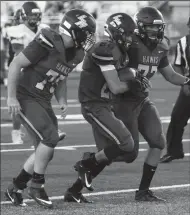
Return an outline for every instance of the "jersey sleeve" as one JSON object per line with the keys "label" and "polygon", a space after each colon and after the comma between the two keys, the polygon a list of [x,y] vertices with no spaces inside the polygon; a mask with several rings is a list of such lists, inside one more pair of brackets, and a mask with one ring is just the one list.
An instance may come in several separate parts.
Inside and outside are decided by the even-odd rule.
{"label": "jersey sleeve", "polygon": [[52,43],[51,37],[51,33],[50,29],[44,28],[45,29],[41,29],[34,39],[34,40],[30,42],[28,46],[23,50],[23,54],[29,59],[32,64],[34,64],[38,62],[41,59],[47,55],[48,55],[49,51],[54,48],[53,41]]}
{"label": "jersey sleeve", "polygon": [[112,43],[111,43],[107,41],[104,42],[100,42],[94,46],[96,47],[94,48],[92,54],[91,52],[92,59],[94,62],[95,63],[100,66],[111,65],[113,65],[114,61],[113,52],[113,47]]}
{"label": "jersey sleeve", "polygon": [[32,41],[28,44],[28,45],[22,52],[28,59],[32,64],[35,64],[44,57],[47,56],[48,52],[48,50],[42,46],[35,40],[34,40]]}
{"label": "jersey sleeve", "polygon": [[50,50],[54,48],[53,39],[52,33],[51,30],[52,29],[46,28],[43,29],[42,28],[36,36],[34,40],[43,47],[48,50]]}
{"label": "jersey sleeve", "polygon": [[164,55],[162,59],[161,58],[160,62],[158,66],[158,69],[161,69],[167,67],[169,64],[168,56],[166,55]]}

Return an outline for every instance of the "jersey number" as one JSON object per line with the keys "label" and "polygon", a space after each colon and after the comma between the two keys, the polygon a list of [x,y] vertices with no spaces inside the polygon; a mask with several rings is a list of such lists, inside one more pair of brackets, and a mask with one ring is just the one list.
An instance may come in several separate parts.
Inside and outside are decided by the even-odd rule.
{"label": "jersey number", "polygon": [[151,78],[157,71],[157,66],[152,66],[140,64],[138,66],[138,71],[142,74],[144,74],[142,75],[148,77],[146,78]]}
{"label": "jersey number", "polygon": [[50,93],[53,93],[55,89],[55,87],[60,80],[64,80],[66,78],[62,75],[61,75],[53,70],[51,68],[46,74],[47,78],[43,80],[43,81],[36,84],[36,88],[40,90],[43,90],[46,84],[49,83],[51,84],[51,86],[49,90],[50,90]]}

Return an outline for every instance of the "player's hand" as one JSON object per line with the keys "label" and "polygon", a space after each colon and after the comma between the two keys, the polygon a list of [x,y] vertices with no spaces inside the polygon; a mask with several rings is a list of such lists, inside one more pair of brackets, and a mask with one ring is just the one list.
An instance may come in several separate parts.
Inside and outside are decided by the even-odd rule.
{"label": "player's hand", "polygon": [[190,96],[190,86],[186,84],[182,86],[183,91],[186,96]]}
{"label": "player's hand", "polygon": [[19,103],[17,99],[12,97],[13,98],[8,97],[7,101],[8,109],[9,114],[11,114],[11,116],[15,116],[16,115],[20,112],[21,108]]}
{"label": "player's hand", "polygon": [[151,88],[152,87],[150,82],[146,77],[142,75],[138,72],[135,78],[135,83],[136,81],[139,85],[141,90],[146,90],[144,89]]}
{"label": "player's hand", "polygon": [[67,112],[67,104],[63,104],[65,105],[61,105],[61,118],[64,119],[66,118]]}

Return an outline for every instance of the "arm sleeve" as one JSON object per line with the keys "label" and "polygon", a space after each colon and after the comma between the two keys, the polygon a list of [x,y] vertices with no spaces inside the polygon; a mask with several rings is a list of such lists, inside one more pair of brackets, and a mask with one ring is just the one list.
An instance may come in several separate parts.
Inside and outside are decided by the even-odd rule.
{"label": "arm sleeve", "polygon": [[31,41],[27,47],[22,51],[23,53],[28,59],[32,64],[35,64],[44,57],[47,56],[48,52],[48,50],[43,47],[35,40]]}

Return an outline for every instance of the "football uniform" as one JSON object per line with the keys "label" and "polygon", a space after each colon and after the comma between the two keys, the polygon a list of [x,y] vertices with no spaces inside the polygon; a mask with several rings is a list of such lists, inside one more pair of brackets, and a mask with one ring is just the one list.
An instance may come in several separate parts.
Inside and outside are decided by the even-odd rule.
{"label": "football uniform", "polygon": [[40,31],[35,38],[22,52],[28,59],[31,63],[31,65],[23,69],[20,77],[19,82],[17,89],[17,97],[20,103],[22,110],[21,119],[22,117],[22,122],[26,124],[31,127],[31,128],[46,145],[48,145],[56,143],[58,137],[57,130],[57,120],[55,115],[52,109],[51,103],[51,99],[53,95],[55,89],[60,80],[64,80],[76,65],[82,61],[84,56],[84,51],[81,49],[75,50],[75,48],[65,49],[63,41],[60,35],[49,28],[45,28]]}
{"label": "football uniform", "polygon": [[[139,146],[139,139],[138,132],[140,132],[144,138],[148,143],[150,147],[155,148],[163,149],[165,144],[165,139],[161,122],[159,114],[153,102],[148,98],[149,90],[148,88],[142,91],[135,86],[131,80],[130,86],[131,90],[121,95],[116,96],[116,99],[114,103],[114,112],[117,117],[122,120],[131,133],[135,142],[134,154],[130,153],[127,157],[128,158],[127,162],[131,162],[135,160],[138,154]],[[136,62],[135,68],[137,68],[137,71],[143,76],[150,80],[156,73],[159,68],[163,68],[169,65],[167,55],[169,47],[165,38],[157,45],[155,49],[151,50],[147,48],[138,36],[136,36],[132,45],[128,53],[129,57],[129,67],[131,67],[131,61]],[[136,56],[135,60],[130,58],[132,52]]]}
{"label": "football uniform", "polygon": [[81,104],[82,113],[84,117],[92,126],[95,140],[98,150],[100,150],[104,148],[110,144],[117,144],[121,146],[124,150],[127,144],[127,140],[130,135],[127,129],[122,122],[115,117],[111,109],[111,101],[110,92],[103,74],[100,68],[100,65],[115,65],[116,70],[121,69],[127,65],[128,60],[128,56],[122,54],[116,44],[112,42],[108,41],[101,41],[94,45],[92,49],[85,57],[83,65],[83,69],[80,77],[79,92],[79,100]]}
{"label": "football uniform", "polygon": [[34,38],[39,31],[44,28],[49,28],[49,26],[45,24],[39,24],[36,30],[38,30],[35,32],[33,31],[24,24],[19,24],[19,25],[8,27],[6,30],[6,36],[9,40],[11,44],[18,44],[23,46],[24,49]]}

